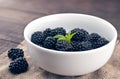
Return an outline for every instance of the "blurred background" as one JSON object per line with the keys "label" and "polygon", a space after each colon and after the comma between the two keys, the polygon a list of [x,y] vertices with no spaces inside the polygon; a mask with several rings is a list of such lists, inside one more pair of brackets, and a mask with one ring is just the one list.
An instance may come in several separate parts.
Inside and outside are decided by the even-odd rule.
{"label": "blurred background", "polygon": [[110,22],[115,26],[117,30],[119,35],[118,36],[118,40],[120,37],[120,0],[0,0],[0,53],[9,49],[9,48],[17,46],[20,42],[24,40],[23,35],[23,31],[25,26],[31,21],[35,19],[46,15],[58,13],[81,13],[88,14],[100,17],[104,19],[105,19]]}

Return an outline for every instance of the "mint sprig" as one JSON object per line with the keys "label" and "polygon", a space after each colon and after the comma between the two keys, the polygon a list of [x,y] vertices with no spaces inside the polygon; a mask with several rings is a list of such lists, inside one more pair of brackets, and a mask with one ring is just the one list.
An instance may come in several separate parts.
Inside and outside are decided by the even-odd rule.
{"label": "mint sprig", "polygon": [[65,35],[56,35],[52,38],[57,38],[59,40],[63,40],[68,42],[69,43],[70,43],[72,38],[76,33],[72,33],[72,35],[69,31],[69,33],[64,36]]}

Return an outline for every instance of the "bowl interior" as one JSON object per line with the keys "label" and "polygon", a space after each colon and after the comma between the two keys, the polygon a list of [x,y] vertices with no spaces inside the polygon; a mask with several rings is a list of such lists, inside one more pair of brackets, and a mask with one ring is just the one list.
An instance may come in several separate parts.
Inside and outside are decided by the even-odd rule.
{"label": "bowl interior", "polygon": [[32,34],[37,31],[42,31],[46,29],[46,28],[50,28],[63,27],[68,31],[70,31],[72,29],[77,28],[81,28],[86,30],[90,33],[94,33],[93,32],[97,33],[106,38],[110,41],[112,41],[113,38],[117,37],[116,29],[108,22],[100,18],[89,15],[79,14],[74,14],[68,13],[66,14],[58,14],[46,16],[35,20],[28,24],[26,28],[25,27],[24,35],[27,40],[30,41],[31,37]]}

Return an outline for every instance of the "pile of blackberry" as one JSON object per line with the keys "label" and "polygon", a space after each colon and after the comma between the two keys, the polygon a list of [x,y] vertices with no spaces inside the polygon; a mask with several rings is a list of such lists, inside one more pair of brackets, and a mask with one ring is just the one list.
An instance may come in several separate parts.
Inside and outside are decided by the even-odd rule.
{"label": "pile of blackberry", "polygon": [[9,71],[14,74],[19,74],[27,71],[28,69],[28,63],[24,57],[24,51],[22,49],[16,48],[11,48],[8,52],[8,56],[12,61],[9,66]]}
{"label": "pile of blackberry", "polygon": [[31,40],[33,43],[45,48],[56,50],[61,51],[84,51],[98,48],[103,46],[107,44],[108,43],[110,42],[105,38],[96,33],[93,33],[89,34],[85,29],[75,28],[70,31],[67,33],[65,29],[62,27],[58,27],[53,29],[49,28],[48,28],[43,31],[37,31],[32,34],[31,39]]}

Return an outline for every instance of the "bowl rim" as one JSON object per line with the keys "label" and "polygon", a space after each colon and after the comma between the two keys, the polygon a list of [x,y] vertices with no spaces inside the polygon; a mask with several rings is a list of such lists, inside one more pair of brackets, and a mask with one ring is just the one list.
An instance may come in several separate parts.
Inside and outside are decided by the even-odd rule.
{"label": "bowl rim", "polygon": [[[49,51],[50,53],[61,54],[66,54],[64,53],[71,54],[79,54],[77,53],[82,54],[89,53],[94,51],[99,50],[109,45],[115,40],[116,42],[117,36],[117,31],[115,27],[109,22],[106,20],[99,17],[97,17],[92,15],[77,13],[58,13],[60,14],[55,14],[44,16],[34,20],[27,24],[27,25],[24,30],[24,37],[25,41],[29,42],[30,44],[39,49],[41,49],[45,51]],[[31,42],[29,38],[28,40],[28,36],[26,36],[26,30],[28,29],[29,25],[36,21],[41,19],[45,19],[46,17],[53,16],[59,16],[60,15],[79,15],[91,17],[96,18],[100,20],[105,22],[111,26],[109,27],[113,29],[115,34],[114,39],[113,37],[111,41],[109,41],[109,43],[101,47],[94,49],[83,51],[61,51],[50,49],[45,48],[37,45]],[[88,51],[89,51],[89,52],[88,53]]]}

